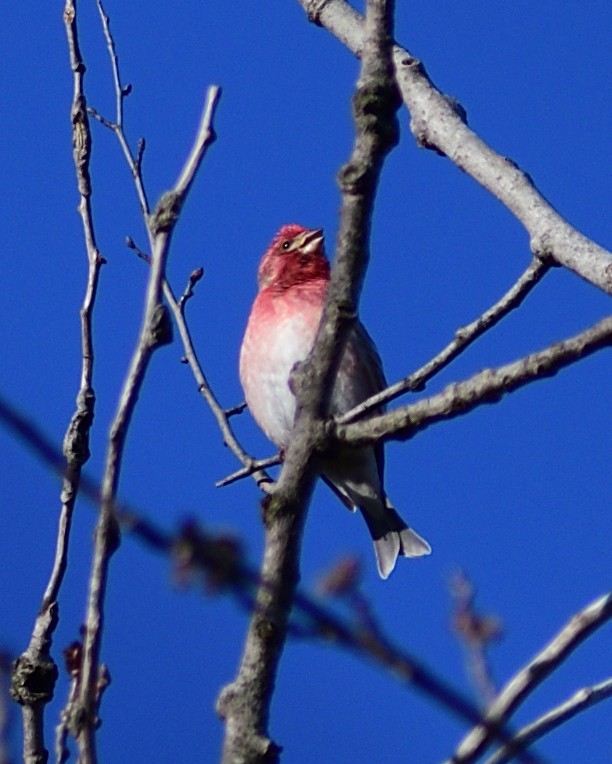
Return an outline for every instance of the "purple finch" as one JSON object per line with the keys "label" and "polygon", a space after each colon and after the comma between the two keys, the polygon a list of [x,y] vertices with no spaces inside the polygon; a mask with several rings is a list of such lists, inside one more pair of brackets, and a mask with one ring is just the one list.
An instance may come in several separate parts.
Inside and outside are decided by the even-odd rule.
{"label": "purple finch", "polygon": [[[290,442],[296,407],[295,398],[290,386],[290,374],[297,364],[305,360],[313,345],[322,314],[330,277],[330,267],[324,251],[322,229],[309,229],[294,224],[282,226],[263,257],[258,270],[258,292],[251,311],[240,354],[240,377],[250,412],[270,440],[281,449],[286,449]],[[337,448],[320,461],[319,470],[324,480],[353,512],[357,507],[362,513],[373,540],[379,574],[385,580],[394,568],[398,556],[417,557],[431,553],[430,545],[403,521],[386,496],[383,485],[384,453],[381,445],[354,448]],[[345,413],[386,386],[380,358],[372,340],[358,321],[351,331],[340,361],[330,401],[330,416]]]}

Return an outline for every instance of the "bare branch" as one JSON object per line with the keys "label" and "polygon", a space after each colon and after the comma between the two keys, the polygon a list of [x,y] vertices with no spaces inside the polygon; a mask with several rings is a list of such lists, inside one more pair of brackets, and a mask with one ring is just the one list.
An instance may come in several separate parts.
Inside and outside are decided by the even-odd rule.
{"label": "bare branch", "polygon": [[[178,302],[168,282],[164,280],[164,296],[172,312],[182,340],[186,359],[195,378],[198,386],[198,390],[210,408],[215,418],[223,436],[224,442],[245,467],[239,472],[253,476],[258,486],[267,492],[269,485],[274,481],[262,470],[278,461],[265,460],[261,462],[256,462],[245,452],[236,438],[230,425],[228,415],[219,403],[210,386],[199,361],[184,314],[186,302],[192,293],[194,283],[191,277],[187,289]],[[240,478],[233,476],[239,473],[233,473],[226,481],[220,481],[223,486]]]}
{"label": "bare branch", "polygon": [[190,273],[187,285],[178,302],[178,306],[183,316],[187,301],[195,295],[194,289],[196,285],[202,278],[204,274],[204,269],[201,266]]}
{"label": "bare branch", "polygon": [[[92,143],[84,90],[85,67],[79,44],[75,0],[66,0],[64,18],[71,68],[73,75],[73,96],[71,110],[73,153],[79,196],[78,211],[82,221],[88,264],[87,284],[80,313],[81,323],[82,366],[79,390],[76,401],[76,408],[66,431],[63,447],[66,465],[63,475],[60,511],[54,563],[28,647],[16,662],[13,675],[12,696],[22,705],[24,733],[24,761],[36,762],[48,755],[45,748],[43,716],[46,703],[52,698],[57,672],[50,650],[53,636],[58,620],[58,596],[66,572],[71,523],[79,488],[82,467],[89,457],[89,433],[93,423],[95,398],[93,383],[94,349],[92,331],[92,320],[101,266],[105,262],[97,247],[91,205],[92,194],[89,171]],[[31,693],[31,687],[37,687],[37,692]]]}
{"label": "bare branch", "polygon": [[493,369],[484,370],[463,382],[451,384],[438,394],[365,421],[346,425],[330,422],[328,426],[331,433],[341,441],[355,445],[390,439],[406,440],[433,424],[465,414],[481,405],[498,401],[501,397],[530,383],[553,375],[565,367],[612,344],[612,317],[608,317],[578,335],[553,345],[546,349],[529,355],[518,361]]}
{"label": "bare branch", "polygon": [[69,759],[68,738],[70,733],[71,719],[74,707],[78,700],[79,681],[82,657],[82,644],[74,641],[68,648],[64,649],[65,666],[71,678],[67,701],[60,713],[60,720],[55,729],[55,748],[56,764],[63,764]]}
{"label": "bare branch", "polygon": [[109,54],[113,78],[116,104],[116,114],[114,123],[105,119],[92,110],[92,114],[104,125],[113,130],[119,142],[135,182],[135,186],[143,216],[149,215],[149,204],[142,176],[142,162],[145,145],[144,138],[139,141],[137,154],[135,158],[124,133],[123,120],[123,101],[131,91],[131,86],[123,86],[121,80],[119,62],[113,37],[110,30],[110,20],[105,11],[101,0],[96,1]]}
{"label": "bare branch", "polygon": [[[215,487],[223,487],[231,484],[241,479],[254,475],[258,486],[261,482],[258,474],[260,471],[269,467],[278,465],[282,463],[281,455],[276,455],[260,460],[252,460],[250,464],[246,464],[243,468],[234,472],[222,479],[216,482]],[[264,485],[260,486],[265,490]],[[270,481],[269,476],[266,480]]]}
{"label": "bare branch", "polygon": [[[229,447],[244,467],[216,483],[216,487],[226,486],[244,477],[253,476],[256,483],[263,491],[270,492],[273,482],[272,478],[263,471],[266,467],[273,466],[282,462],[278,456],[262,460],[255,460],[246,453],[237,440],[229,423],[230,417],[244,410],[246,403],[226,411],[219,403],[210,386],[198,358],[185,317],[186,302],[194,296],[194,288],[203,276],[203,268],[198,268],[189,275],[187,286],[178,301],[168,281],[164,278],[163,285],[164,297],[172,312],[181,337],[185,353],[182,361],[189,364],[198,385],[198,390],[210,408],[217,422],[223,436],[225,445]],[[153,259],[135,244],[131,238],[127,236],[126,243],[139,257],[150,265]]]}
{"label": "bare branch", "polygon": [[184,198],[187,194],[195,177],[207,148],[215,141],[216,137],[213,127],[213,118],[221,92],[219,86],[211,86],[208,91],[198,130],[190,153],[175,184],[174,190],[177,195]]}
{"label": "bare branch", "polygon": [[121,129],[123,126],[123,100],[129,91],[122,86],[119,67],[119,62],[113,37],[110,31],[110,20],[103,7],[101,0],[97,0],[97,5],[110,58],[113,78],[116,102],[116,112],[115,125]]}
{"label": "bare branch", "polygon": [[142,148],[134,159],[125,139],[122,123],[122,100],[129,91],[121,86],[116,55],[107,17],[99,0],[98,5],[110,52],[118,107],[117,122],[113,127],[132,171],[146,224],[152,251],[152,260],[146,294],[143,320],[136,348],[133,355],[110,432],[102,484],[101,507],[96,533],[87,611],[78,699],[73,705],[69,727],[77,740],[83,764],[96,762],[95,736],[100,689],[100,666],[99,661],[104,615],[104,599],[110,559],[119,542],[119,533],[114,508],[123,452],[130,422],[149,362],[155,350],[172,340],[172,329],[167,310],[161,301],[166,265],[171,237],[187,193],[200,165],[207,147],[215,140],[212,124],[221,89],[214,85],[208,89],[198,133],[175,187],[162,196],[152,215],[148,216],[148,205],[140,172]]}
{"label": "bare branch", "polygon": [[543,715],[519,731],[512,740],[512,746],[505,746],[488,758],[485,764],[503,764],[511,760],[514,754],[512,749],[529,745],[555,729],[573,717],[602,701],[612,697],[612,679],[608,679],[596,685],[579,689],[572,697],[562,704]]}
{"label": "bare branch", "polygon": [[486,725],[504,725],[517,707],[595,631],[603,626],[612,616],[612,593],[608,593],[591,604],[574,616],[568,623],[536,657],[512,678],[499,694],[483,718],[483,724],[479,724],[464,738],[447,764],[468,764],[475,761],[492,742],[490,732],[486,730]]}
{"label": "bare branch", "polygon": [[[511,160],[495,152],[467,126],[465,111],[456,101],[439,91],[429,78],[422,63],[397,44],[393,52],[397,80],[403,100],[411,115],[411,129],[421,147],[430,148],[447,157],[501,201],[521,222],[530,236],[532,252],[540,257],[551,256],[557,263],[570,269],[592,284],[612,295],[612,254],[589,239],[570,225],[536,188],[531,178]],[[363,54],[366,36],[365,20],[344,0],[298,0],[311,21],[323,26],[359,57]]]}
{"label": "bare branch", "polygon": [[244,401],[239,404],[235,406],[225,410],[225,413],[228,418],[238,415],[244,412],[248,407]]}
{"label": "bare branch", "polygon": [[369,398],[348,412],[335,419],[341,425],[361,418],[366,414],[395,399],[405,392],[422,390],[430,380],[469,347],[473,342],[498,323],[512,310],[517,308],[550,268],[550,263],[534,257],[531,263],[518,280],[502,298],[478,318],[466,326],[457,329],[454,339],[440,352],[417,371]]}
{"label": "bare branch", "polygon": [[253,762],[276,762],[279,748],[268,736],[269,708],[280,656],[286,639],[289,614],[299,576],[299,555],[302,530],[315,479],[312,456],[324,433],[322,420],[326,413],[332,380],[346,337],[356,318],[358,298],[367,260],[371,214],[379,176],[385,156],[398,141],[396,110],[399,104],[393,80],[390,58],[393,2],[369,0],[367,5],[365,44],[361,72],[353,102],[357,137],[350,160],[340,171],[339,180],[342,192],[342,208],[337,252],[322,320],[311,355],[293,376],[297,402],[297,413],[291,443],[285,455],[284,466],[273,494],[263,505],[266,533],[261,585],[257,595],[257,605],[249,626],[245,648],[236,680],[222,691],[216,707],[226,723],[223,759],[224,764],[241,760]]}

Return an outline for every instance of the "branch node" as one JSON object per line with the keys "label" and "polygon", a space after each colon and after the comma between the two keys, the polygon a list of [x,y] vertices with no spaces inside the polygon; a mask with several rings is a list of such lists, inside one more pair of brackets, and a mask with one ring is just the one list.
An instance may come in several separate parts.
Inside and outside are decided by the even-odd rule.
{"label": "branch node", "polygon": [[173,339],[173,329],[168,308],[163,304],[158,304],[155,308],[151,319],[149,340],[151,347],[155,348],[172,343]]}
{"label": "branch node", "polygon": [[241,414],[247,407],[246,401],[243,402],[235,406],[225,410],[224,413],[228,419],[234,416]]}
{"label": "branch node", "polygon": [[308,20],[318,26],[323,26],[320,16],[325,7],[331,0],[311,0],[307,3],[305,8]]}
{"label": "branch node", "polygon": [[163,194],[153,212],[149,217],[149,225],[151,233],[154,238],[163,232],[167,232],[171,230],[175,224],[179,216],[181,210],[183,199],[176,191],[172,190]]}
{"label": "branch node", "polygon": [[71,466],[82,465],[88,460],[90,455],[89,444],[89,434],[94,418],[95,394],[93,389],[88,386],[79,391],[76,402],[76,409],[69,423],[63,442],[63,452],[67,461]]}
{"label": "branch node", "polygon": [[401,102],[399,91],[393,79],[389,76],[360,85],[353,97],[353,112],[356,126],[358,133],[367,134],[372,133],[380,143],[382,151],[389,151],[399,143],[399,125],[396,114]]}
{"label": "branch node", "polygon": [[28,654],[24,653],[14,661],[10,692],[12,698],[19,704],[25,706],[31,706],[35,704],[44,704],[50,702],[53,697],[55,685],[58,678],[58,670],[56,664],[48,654],[38,656],[34,662]]}

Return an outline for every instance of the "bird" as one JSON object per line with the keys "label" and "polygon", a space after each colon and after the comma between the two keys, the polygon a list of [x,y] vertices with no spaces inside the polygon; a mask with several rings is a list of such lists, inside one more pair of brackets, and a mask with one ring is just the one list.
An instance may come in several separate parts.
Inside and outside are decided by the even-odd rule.
{"label": "bird", "polygon": [[[258,291],[251,309],[240,351],[239,374],[249,411],[266,436],[283,452],[290,444],[296,409],[296,401],[290,382],[292,371],[305,360],[312,348],[321,319],[330,279],[330,265],[325,253],[323,229],[290,224],[280,227],[262,258],[258,270]],[[360,510],[372,537],[378,571],[381,578],[386,579],[394,569],[398,556],[417,557],[430,554],[431,546],[403,520],[386,495],[384,487],[384,452],[382,443],[353,448],[337,447],[322,457],[317,467],[322,478],[350,510]],[[329,415],[336,416],[345,413],[386,386],[381,360],[373,341],[360,321],[356,321],[351,330],[341,357],[330,398]],[[381,405],[376,413],[385,410]]]}

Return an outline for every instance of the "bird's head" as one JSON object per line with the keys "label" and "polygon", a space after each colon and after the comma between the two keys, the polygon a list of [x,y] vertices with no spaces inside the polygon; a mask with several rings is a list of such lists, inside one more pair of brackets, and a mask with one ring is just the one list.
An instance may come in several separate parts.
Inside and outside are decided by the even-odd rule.
{"label": "bird's head", "polygon": [[314,280],[329,280],[330,267],[324,251],[324,238],[322,229],[308,229],[298,224],[289,224],[282,227],[276,234],[261,261],[258,272],[259,291],[270,287],[282,291],[295,285]]}

